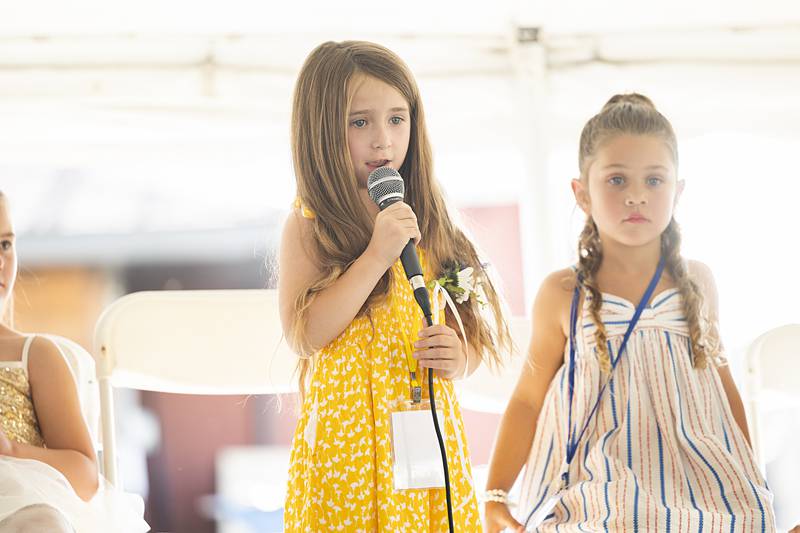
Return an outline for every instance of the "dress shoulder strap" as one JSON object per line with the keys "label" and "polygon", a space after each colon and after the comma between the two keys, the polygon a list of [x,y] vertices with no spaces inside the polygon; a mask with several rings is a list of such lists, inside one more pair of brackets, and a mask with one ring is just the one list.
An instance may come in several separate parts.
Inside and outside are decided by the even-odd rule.
{"label": "dress shoulder strap", "polygon": [[27,335],[24,344],[22,354],[22,358],[21,360],[22,366],[27,376],[28,372],[28,360],[30,347],[36,335]]}
{"label": "dress shoulder strap", "polygon": [[316,218],[315,213],[303,204],[298,196],[293,203],[294,208],[299,209],[303,217],[307,219],[312,219]]}

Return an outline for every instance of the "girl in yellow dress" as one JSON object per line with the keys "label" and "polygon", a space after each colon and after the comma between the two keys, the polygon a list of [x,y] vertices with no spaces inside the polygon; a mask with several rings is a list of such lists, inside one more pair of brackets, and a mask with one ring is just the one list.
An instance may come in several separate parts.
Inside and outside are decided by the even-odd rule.
{"label": "girl in yellow dress", "polygon": [[[510,339],[497,294],[468,238],[454,225],[432,171],[432,159],[418,87],[405,64],[393,52],[370,42],[350,42],[320,44],[306,60],[295,87],[292,124],[292,145],[298,200],[285,225],[280,252],[279,295],[284,332],[300,358],[302,412],[293,440],[284,522],[286,532],[361,531],[441,532],[449,529],[443,488],[397,489],[393,475],[392,414],[410,399],[412,385],[419,385],[427,398],[427,369],[434,369],[435,404],[440,411],[448,460],[455,532],[481,531],[464,429],[451,381],[472,373],[482,361],[496,363],[500,350],[509,347]],[[459,303],[448,309],[441,324],[423,328],[422,317],[397,257],[410,238],[418,244],[426,282],[460,272],[462,284],[450,286]],[[405,182],[405,200],[380,211],[367,192],[367,178],[374,169],[384,166],[398,170]],[[475,281],[466,280],[474,271]]]}

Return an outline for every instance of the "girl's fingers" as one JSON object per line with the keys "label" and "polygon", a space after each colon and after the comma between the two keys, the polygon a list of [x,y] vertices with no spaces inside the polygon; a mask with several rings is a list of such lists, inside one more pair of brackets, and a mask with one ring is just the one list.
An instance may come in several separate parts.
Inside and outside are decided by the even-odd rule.
{"label": "girl's fingers", "polygon": [[413,210],[406,203],[398,202],[385,209],[383,212],[389,215],[398,220],[402,220],[409,219],[416,221],[417,218]]}
{"label": "girl's fingers", "polygon": [[456,337],[447,335],[438,335],[431,337],[427,337],[419,340],[414,343],[414,347],[418,349],[435,347],[454,348],[460,346],[460,341]]}
{"label": "girl's fingers", "polygon": [[431,358],[419,357],[418,360],[419,365],[428,368],[449,371],[455,371],[458,366],[458,361],[454,359],[442,358]]}
{"label": "girl's fingers", "polygon": [[423,361],[441,361],[439,360],[451,361],[457,359],[456,355],[449,350],[441,348],[428,348],[430,349],[416,351],[411,355],[416,359]]}
{"label": "girl's fingers", "polygon": [[456,336],[455,331],[451,328],[443,324],[436,324],[438,325],[429,326],[420,330],[419,335],[420,338],[429,337],[437,335],[441,335]]}
{"label": "girl's fingers", "polygon": [[451,365],[449,362],[441,360],[422,360],[418,362],[422,367],[436,370],[447,371],[452,371]]}

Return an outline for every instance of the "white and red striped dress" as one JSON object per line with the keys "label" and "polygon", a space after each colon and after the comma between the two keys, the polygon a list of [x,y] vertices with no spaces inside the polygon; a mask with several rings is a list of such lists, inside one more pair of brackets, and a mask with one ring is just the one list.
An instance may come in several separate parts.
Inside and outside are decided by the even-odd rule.
{"label": "white and red striped dress", "polygon": [[[570,483],[550,515],[536,531],[725,532],[766,532],[775,530],[772,496],[749,447],[733,417],[717,371],[710,365],[705,369],[694,369],[687,325],[678,289],[669,289],[655,296],[643,311],[591,424],[582,438],[570,468]],[[556,374],[547,393],[523,480],[520,511],[521,520],[560,486],[559,474],[564,459],[568,420],[567,363]],[[586,297],[577,325],[575,384],[573,416],[579,432],[607,376],[601,372],[595,351],[594,326]],[[622,298],[604,293],[601,315],[607,329],[609,354],[614,359],[636,306]],[[565,364],[569,353],[568,345],[565,351]]]}

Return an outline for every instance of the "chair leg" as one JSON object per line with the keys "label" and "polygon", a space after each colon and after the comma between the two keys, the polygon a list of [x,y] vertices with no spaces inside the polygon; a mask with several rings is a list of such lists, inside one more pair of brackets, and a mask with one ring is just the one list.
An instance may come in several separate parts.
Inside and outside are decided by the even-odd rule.
{"label": "chair leg", "polygon": [[104,377],[99,380],[101,415],[102,437],[103,476],[115,487],[120,483],[117,474],[114,412],[113,389],[110,382],[110,378]]}

